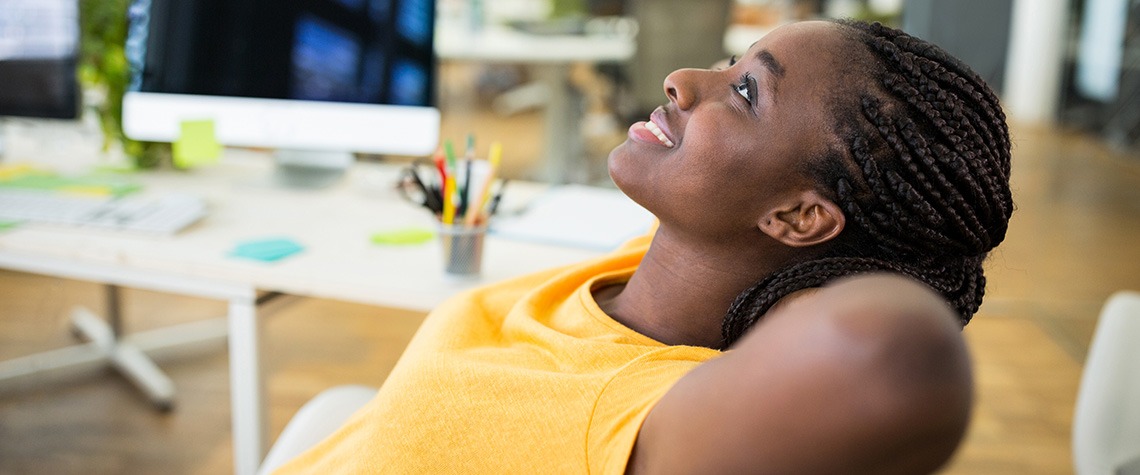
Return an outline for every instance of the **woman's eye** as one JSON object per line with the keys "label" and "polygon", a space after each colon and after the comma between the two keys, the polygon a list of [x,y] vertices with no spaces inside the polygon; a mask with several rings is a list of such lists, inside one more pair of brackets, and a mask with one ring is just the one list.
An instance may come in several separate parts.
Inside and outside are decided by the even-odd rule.
{"label": "woman's eye", "polygon": [[752,101],[752,99],[746,83],[742,82],[735,85],[734,87],[735,91],[746,99],[750,104]]}
{"label": "woman's eye", "polygon": [[756,83],[754,78],[748,72],[741,77],[740,82],[733,85],[732,87],[735,92],[743,97],[750,105],[753,104],[756,96]]}
{"label": "woman's eye", "polygon": [[731,56],[729,61],[728,66],[733,66],[737,61],[737,57],[735,54]]}

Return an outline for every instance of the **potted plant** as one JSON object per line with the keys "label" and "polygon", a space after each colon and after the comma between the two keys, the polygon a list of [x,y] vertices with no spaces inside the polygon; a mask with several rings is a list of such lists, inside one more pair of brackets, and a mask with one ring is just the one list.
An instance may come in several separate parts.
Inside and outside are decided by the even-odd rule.
{"label": "potted plant", "polygon": [[169,155],[169,145],[131,140],[124,136],[122,128],[122,100],[131,79],[131,72],[124,50],[129,25],[127,12],[133,0],[80,0],[80,23],[81,27],[79,69],[80,82],[85,91],[85,99],[89,99],[98,116],[103,134],[103,151],[110,152],[117,142],[136,168],[151,168],[169,160],[164,159]]}

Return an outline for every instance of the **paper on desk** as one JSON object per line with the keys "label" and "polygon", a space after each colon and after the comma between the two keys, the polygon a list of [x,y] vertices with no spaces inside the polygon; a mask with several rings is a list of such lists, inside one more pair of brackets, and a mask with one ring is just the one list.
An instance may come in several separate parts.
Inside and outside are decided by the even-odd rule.
{"label": "paper on desk", "polygon": [[182,121],[181,126],[181,133],[179,137],[172,145],[173,162],[175,166],[182,168],[189,168],[216,163],[222,147],[216,140],[214,120],[197,120],[195,121]]}
{"label": "paper on desk", "polygon": [[647,233],[655,217],[646,210],[617,190],[577,185],[566,185],[553,188],[538,196],[521,215],[500,217],[492,221],[491,232],[501,238],[605,251],[613,250],[629,239]]}

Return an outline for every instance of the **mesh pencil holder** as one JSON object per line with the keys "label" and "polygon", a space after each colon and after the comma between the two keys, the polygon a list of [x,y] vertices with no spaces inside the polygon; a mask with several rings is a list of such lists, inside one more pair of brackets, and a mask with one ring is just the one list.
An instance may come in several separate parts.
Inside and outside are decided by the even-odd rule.
{"label": "mesh pencil holder", "polygon": [[444,266],[444,270],[447,274],[457,276],[476,276],[480,273],[483,250],[483,245],[487,230],[487,225],[468,226],[461,224],[440,224],[439,238],[442,246]]}

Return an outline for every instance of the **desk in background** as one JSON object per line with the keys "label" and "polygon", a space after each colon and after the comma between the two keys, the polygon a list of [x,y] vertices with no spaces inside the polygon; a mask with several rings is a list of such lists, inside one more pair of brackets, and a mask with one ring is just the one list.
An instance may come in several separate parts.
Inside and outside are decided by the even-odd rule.
{"label": "desk in background", "polygon": [[[260,363],[261,324],[257,314],[257,296],[263,291],[333,299],[421,311],[430,310],[455,293],[486,283],[596,257],[599,252],[563,247],[503,240],[490,234],[485,243],[482,278],[460,281],[444,276],[442,254],[437,242],[405,247],[381,247],[370,244],[369,236],[377,230],[410,226],[434,227],[434,219],[424,210],[400,200],[394,189],[398,166],[358,163],[344,179],[331,189],[319,191],[286,190],[266,184],[273,167],[271,158],[250,152],[230,151],[220,165],[186,172],[158,171],[138,175],[147,192],[184,192],[202,195],[212,208],[208,217],[173,237],[158,238],[106,232],[44,229],[29,226],[0,233],[0,268],[227,301],[233,435],[236,474],[254,474],[267,448],[266,391]],[[273,264],[226,257],[236,242],[275,236],[286,236],[306,246],[303,252]],[[509,199],[540,192],[543,185],[512,182]]]}

